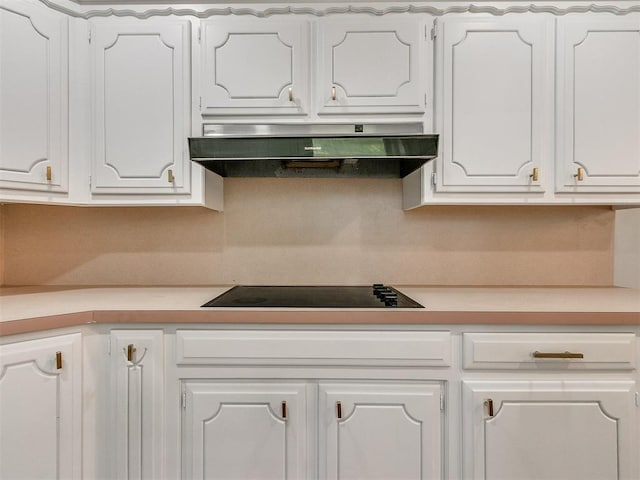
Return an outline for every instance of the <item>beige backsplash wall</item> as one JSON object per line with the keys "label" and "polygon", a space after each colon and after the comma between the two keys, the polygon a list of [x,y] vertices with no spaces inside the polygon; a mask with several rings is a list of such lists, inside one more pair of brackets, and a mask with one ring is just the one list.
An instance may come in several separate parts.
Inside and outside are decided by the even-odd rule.
{"label": "beige backsplash wall", "polygon": [[4,281],[6,285],[186,285],[213,284],[364,284],[376,281],[395,284],[480,285],[612,285],[613,275],[613,242],[614,212],[605,207],[498,207],[432,206],[406,212],[401,209],[401,182],[397,180],[348,179],[226,179],[224,214],[194,207],[97,208],[20,205],[5,205],[0,217],[4,225]]}

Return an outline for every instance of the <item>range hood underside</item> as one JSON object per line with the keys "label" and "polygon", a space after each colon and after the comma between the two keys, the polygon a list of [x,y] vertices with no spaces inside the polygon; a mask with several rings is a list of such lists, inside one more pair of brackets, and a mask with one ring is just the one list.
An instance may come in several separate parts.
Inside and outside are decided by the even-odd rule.
{"label": "range hood underside", "polygon": [[378,159],[356,159],[314,160],[301,159],[297,160],[267,159],[248,160],[244,159],[214,160],[194,160],[209,170],[224,177],[287,177],[310,178],[334,178],[338,177],[351,178],[355,177],[374,178],[402,178],[420,167],[429,160],[423,159],[404,159],[400,160]]}

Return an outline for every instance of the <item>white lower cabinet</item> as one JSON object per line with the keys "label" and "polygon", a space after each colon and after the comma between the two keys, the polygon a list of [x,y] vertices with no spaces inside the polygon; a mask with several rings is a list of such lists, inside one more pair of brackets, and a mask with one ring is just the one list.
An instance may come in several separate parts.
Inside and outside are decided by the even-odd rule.
{"label": "white lower cabinet", "polygon": [[45,333],[0,339],[0,479],[141,479],[362,480],[637,480],[640,476],[640,376],[636,365],[640,350],[639,327],[439,326],[429,330],[403,325],[364,329],[335,326],[265,326],[185,328],[176,324],[145,328],[141,325],[87,326],[69,333],[42,338]]}
{"label": "white lower cabinet", "polygon": [[80,333],[0,345],[0,478],[9,480],[26,479],[81,479],[81,364],[82,349]]}
{"label": "white lower cabinet", "polygon": [[168,459],[176,474],[185,479],[341,479],[345,480],[390,479],[441,479],[443,474],[443,381],[439,378],[431,379],[423,368],[446,368],[451,362],[451,337],[448,331],[433,332],[416,330],[284,329],[244,329],[178,330],[175,335],[175,350],[170,354],[167,387],[168,412],[175,413],[180,402],[179,426],[168,426],[168,445],[172,444],[173,431],[181,435],[180,458]]}
{"label": "white lower cabinet", "polygon": [[464,381],[463,394],[463,410],[467,415],[464,424],[466,478],[481,479],[579,480],[630,479],[639,478],[634,464],[638,453],[637,434],[637,408],[635,402],[635,383],[631,381],[564,381],[560,380],[510,381]]}
{"label": "white lower cabinet", "polygon": [[464,478],[495,480],[575,480],[640,479],[638,460],[639,406],[636,360],[638,346],[637,335],[631,332],[548,332],[483,332],[463,334],[463,368],[471,371],[464,373],[462,388]]}
{"label": "white lower cabinet", "polygon": [[[210,380],[188,380],[184,382],[182,425],[183,445],[183,479],[290,479],[316,478],[310,467],[317,463],[319,479],[441,479],[442,431],[441,408],[441,387],[439,383],[353,382],[311,383],[253,380],[227,382]],[[309,446],[318,444],[316,459]],[[313,396],[317,391],[317,409]]]}
{"label": "white lower cabinet", "polygon": [[319,385],[319,479],[408,479],[437,479],[442,477],[442,451],[441,384],[403,383],[399,384],[373,383],[359,384],[331,383]]}
{"label": "white lower cabinet", "polygon": [[109,425],[112,430],[111,450],[113,457],[109,463],[112,469],[108,478],[129,480],[162,478],[162,449],[164,429],[164,411],[163,407],[164,389],[164,355],[163,344],[164,336],[162,330],[112,330],[109,337],[110,351],[110,368],[111,372]]}
{"label": "white lower cabinet", "polygon": [[306,440],[307,421],[304,384],[272,382],[231,382],[186,381],[184,385],[183,444],[183,478],[194,479],[264,479],[305,478]]}

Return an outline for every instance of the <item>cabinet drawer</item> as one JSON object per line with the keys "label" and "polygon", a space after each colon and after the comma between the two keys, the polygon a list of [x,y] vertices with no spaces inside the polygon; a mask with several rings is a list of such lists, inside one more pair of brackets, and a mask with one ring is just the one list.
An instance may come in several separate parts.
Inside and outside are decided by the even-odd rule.
{"label": "cabinet drawer", "polygon": [[610,334],[588,333],[583,334],[561,333],[556,334],[536,333],[465,333],[463,337],[463,364],[465,369],[553,369],[576,370],[609,369],[631,370],[635,368],[635,334]]}
{"label": "cabinet drawer", "polygon": [[449,366],[451,357],[450,332],[392,331],[352,331],[264,330],[178,330],[176,334],[176,360],[178,365],[197,364],[259,364],[334,365]]}

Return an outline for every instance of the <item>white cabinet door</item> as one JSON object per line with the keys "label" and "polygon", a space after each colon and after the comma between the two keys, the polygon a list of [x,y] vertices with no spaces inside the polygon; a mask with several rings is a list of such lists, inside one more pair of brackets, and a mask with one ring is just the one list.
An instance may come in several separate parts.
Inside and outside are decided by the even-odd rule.
{"label": "white cabinet door", "polygon": [[257,382],[210,382],[193,380],[184,382],[183,447],[183,479],[235,479],[258,480],[291,478],[296,479],[308,478],[305,468],[306,449],[306,404],[305,385],[296,383]]}
{"label": "white cabinet door", "polygon": [[427,37],[425,33],[425,24],[416,16],[401,19],[376,18],[368,17],[343,19],[329,18],[318,21],[317,70],[317,80],[315,88],[319,114],[376,113],[423,113],[426,107],[427,87],[431,77],[426,70],[428,63]]}
{"label": "white cabinet door", "polygon": [[48,9],[17,0],[0,0],[0,188],[62,193],[68,191],[68,40],[67,18]]}
{"label": "white cabinet door", "polygon": [[464,420],[465,478],[496,480],[560,480],[639,479],[635,465],[638,449],[637,439],[638,419],[634,398],[635,382],[619,380],[606,382],[560,381],[464,381],[463,394],[463,411],[469,414]]}
{"label": "white cabinet door", "polygon": [[[79,363],[81,358],[81,342],[80,333],[22,342],[0,346],[0,479],[81,479],[81,368]],[[56,358],[59,353],[61,363]]]}
{"label": "white cabinet door", "polygon": [[366,480],[371,479],[412,479],[442,479],[442,467],[441,385],[437,384],[319,384],[319,463],[320,479]]}
{"label": "white cabinet door", "polygon": [[131,480],[136,479],[162,479],[164,419],[163,396],[164,387],[163,350],[163,330],[113,330],[110,335],[112,412],[110,412],[114,458],[112,478]]}
{"label": "white cabinet door", "polygon": [[640,15],[627,18],[614,18],[574,17],[558,19],[557,53],[558,57],[558,108],[557,190],[564,192],[589,192],[640,193]]}
{"label": "white cabinet door", "polygon": [[95,21],[91,27],[91,51],[93,70],[94,159],[92,179],[92,193],[97,194],[132,193],[165,194],[189,194],[191,186],[190,165],[186,141],[190,130],[190,97],[189,93],[190,63],[190,21],[154,19],[141,21]]}
{"label": "white cabinet door", "polygon": [[248,18],[226,17],[222,19],[204,20],[201,27],[202,70],[201,89],[201,111],[203,115],[234,114],[240,115],[254,114],[298,115],[307,113],[309,106],[309,22],[298,19]]}
{"label": "white cabinet door", "polygon": [[438,120],[441,137],[436,190],[441,191],[480,192],[523,192],[542,193],[545,180],[551,174],[543,167],[552,154],[553,82],[553,25],[549,18],[535,15],[497,18],[447,17],[437,26],[437,95],[440,114]]}

